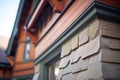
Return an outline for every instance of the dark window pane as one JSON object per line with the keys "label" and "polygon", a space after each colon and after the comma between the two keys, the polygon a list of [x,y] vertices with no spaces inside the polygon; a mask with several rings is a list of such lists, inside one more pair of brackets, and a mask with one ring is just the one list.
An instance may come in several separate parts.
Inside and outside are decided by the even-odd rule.
{"label": "dark window pane", "polygon": [[59,60],[53,63],[48,66],[48,80],[56,80],[56,78],[59,72],[59,67],[58,69],[59,64]]}

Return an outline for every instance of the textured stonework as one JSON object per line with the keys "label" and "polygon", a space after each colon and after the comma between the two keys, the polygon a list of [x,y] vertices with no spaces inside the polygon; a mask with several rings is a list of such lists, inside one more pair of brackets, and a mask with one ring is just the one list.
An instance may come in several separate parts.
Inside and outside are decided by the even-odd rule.
{"label": "textured stonework", "polygon": [[101,43],[101,55],[102,65],[102,69],[104,77],[104,79],[109,80],[120,80],[120,39],[119,41],[120,37],[120,24],[115,23],[106,21],[100,20],[101,34],[102,34]]}
{"label": "textured stonework", "polygon": [[92,22],[89,26],[89,28],[90,40],[95,38],[97,35],[99,31],[99,20],[97,18],[96,20]]}
{"label": "textured stonework", "polygon": [[102,72],[103,70],[104,79],[107,80],[120,80],[120,64],[110,63],[102,63],[102,70],[103,68]]}
{"label": "textured stonework", "polygon": [[101,46],[106,47],[113,49],[120,49],[120,40],[119,39],[107,38],[103,37],[105,38],[100,39],[102,40],[102,44],[104,44]]}
{"label": "textured stonework", "polygon": [[35,73],[38,73],[40,70],[40,64],[38,63],[35,67]]}
{"label": "textured stonework", "polygon": [[73,51],[68,57],[70,58],[68,58],[70,62],[69,63],[67,67],[65,68],[64,69],[63,73],[61,74],[66,74],[71,73],[74,67],[72,64],[73,56],[75,55]]}
{"label": "textured stonework", "polygon": [[81,57],[80,53],[81,54],[79,51],[80,49],[79,48],[74,51],[73,52],[74,56],[73,57],[72,63],[74,63],[78,62],[78,61]]}
{"label": "textured stonework", "polygon": [[[77,34],[79,36],[75,36],[66,42],[62,47],[62,57],[60,63],[60,73],[58,77],[58,80],[120,80],[120,48],[119,31],[120,33],[118,26],[119,26],[118,24],[105,21],[97,19],[95,19],[86,27]],[[78,38],[79,38],[79,41],[77,42]],[[77,46],[77,43],[79,44],[79,46]],[[116,32],[113,31],[117,30]],[[75,45],[74,43],[75,41]],[[71,47],[70,45],[71,43]],[[117,29],[118,27],[118,30]]]}
{"label": "textured stonework", "polygon": [[92,55],[97,53],[99,51],[100,45],[100,36],[97,37],[89,42],[81,46],[75,51],[74,50],[75,54],[74,57],[73,62],[74,64],[77,60],[78,62],[78,59],[82,58],[86,58]]}
{"label": "textured stonework", "polygon": [[105,49],[100,50],[102,51],[102,61],[109,62],[120,63],[120,51],[113,50]]}
{"label": "textured stonework", "polygon": [[71,40],[71,49],[73,50],[77,48],[78,46],[78,35],[75,35]]}
{"label": "textured stonework", "polygon": [[63,72],[64,72],[64,69],[60,69],[57,77],[57,80],[61,80]]}
{"label": "textured stonework", "polygon": [[59,67],[61,69],[65,68],[69,65],[70,61],[69,62],[69,57],[66,57],[60,60],[61,64],[60,62]]}
{"label": "textured stonework", "polygon": [[102,31],[102,35],[103,35],[116,38],[120,38],[120,24],[115,23],[101,20],[100,19],[100,23]]}
{"label": "textured stonework", "polygon": [[68,41],[64,44],[63,43],[61,56],[62,57],[69,55],[71,51],[71,41],[70,40]]}
{"label": "textured stonework", "polygon": [[76,78],[76,76],[71,73],[70,74],[64,75],[63,74],[62,80],[75,80]]}
{"label": "textured stonework", "polygon": [[35,73],[32,80],[39,80],[40,71],[39,73]]}
{"label": "textured stonework", "polygon": [[92,55],[89,59],[89,64],[87,65],[91,65],[101,62],[101,52],[97,52],[99,53]]}
{"label": "textured stonework", "polygon": [[89,41],[89,31],[88,27],[86,28],[79,33],[79,45],[82,45]]}
{"label": "textured stonework", "polygon": [[103,76],[102,71],[102,67],[101,63],[97,63],[89,66],[87,71],[87,75],[85,76],[87,80],[98,80],[102,79]]}
{"label": "textured stonework", "polygon": [[[63,43],[62,49],[60,65],[59,64],[60,72],[58,78],[58,80],[77,80],[81,79],[82,80],[95,79],[99,79],[101,77],[102,73],[103,72],[99,72],[96,77],[94,76],[96,73],[94,71],[98,71],[101,70],[101,66],[102,65],[98,64],[99,65],[95,64],[101,61],[101,56],[99,51],[100,49],[100,35],[97,35],[97,34],[99,30],[98,25],[99,27],[98,22],[98,20],[94,20],[91,24],[92,25],[90,25],[85,28],[79,33],[69,40],[64,44]],[[85,77],[90,74],[94,68],[95,68],[98,67],[100,68],[93,70],[94,74],[92,76],[92,73],[89,77]],[[91,29],[94,28],[93,33]],[[89,41],[90,36],[91,34],[91,38]],[[78,45],[79,43],[79,47]],[[93,25],[95,26],[92,26]]]}
{"label": "textured stonework", "polygon": [[76,73],[76,76],[77,74],[76,80],[88,80],[84,77],[87,76],[86,73],[88,71],[82,71],[84,72]]}
{"label": "textured stonework", "polygon": [[98,52],[100,47],[100,37],[99,36],[97,37],[89,42],[89,43],[86,44],[81,47],[81,57],[84,58],[88,57]]}
{"label": "textured stonework", "polygon": [[88,59],[84,60],[82,58],[76,63],[72,64],[72,73],[82,72],[83,71],[88,69],[88,64],[89,60]]}

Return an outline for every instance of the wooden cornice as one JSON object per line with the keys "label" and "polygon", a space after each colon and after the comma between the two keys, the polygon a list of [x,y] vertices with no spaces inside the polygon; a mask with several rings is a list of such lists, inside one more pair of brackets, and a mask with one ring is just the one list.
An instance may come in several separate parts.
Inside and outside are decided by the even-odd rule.
{"label": "wooden cornice", "polygon": [[27,31],[27,34],[30,38],[33,43],[34,44],[37,40],[37,36],[32,34],[31,32]]}

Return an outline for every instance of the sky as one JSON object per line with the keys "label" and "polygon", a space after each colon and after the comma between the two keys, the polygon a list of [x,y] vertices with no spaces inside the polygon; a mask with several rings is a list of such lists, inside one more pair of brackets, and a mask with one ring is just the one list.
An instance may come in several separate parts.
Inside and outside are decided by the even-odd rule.
{"label": "sky", "polygon": [[9,37],[11,36],[12,30],[14,25],[17,12],[19,5],[20,0],[0,0],[0,36]]}

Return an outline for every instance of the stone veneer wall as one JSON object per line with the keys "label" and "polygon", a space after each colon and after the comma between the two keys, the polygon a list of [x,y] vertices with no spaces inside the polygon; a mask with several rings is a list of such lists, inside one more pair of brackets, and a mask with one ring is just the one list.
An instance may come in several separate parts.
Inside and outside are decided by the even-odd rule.
{"label": "stone veneer wall", "polygon": [[97,19],[95,19],[87,26],[72,38],[62,45],[62,49],[60,65],[59,66],[60,70],[57,80],[120,80],[120,24],[115,23]]}
{"label": "stone veneer wall", "polygon": [[40,64],[39,62],[36,66],[35,64],[34,75],[34,76],[32,80],[39,80],[40,71],[39,73],[40,69]]}

